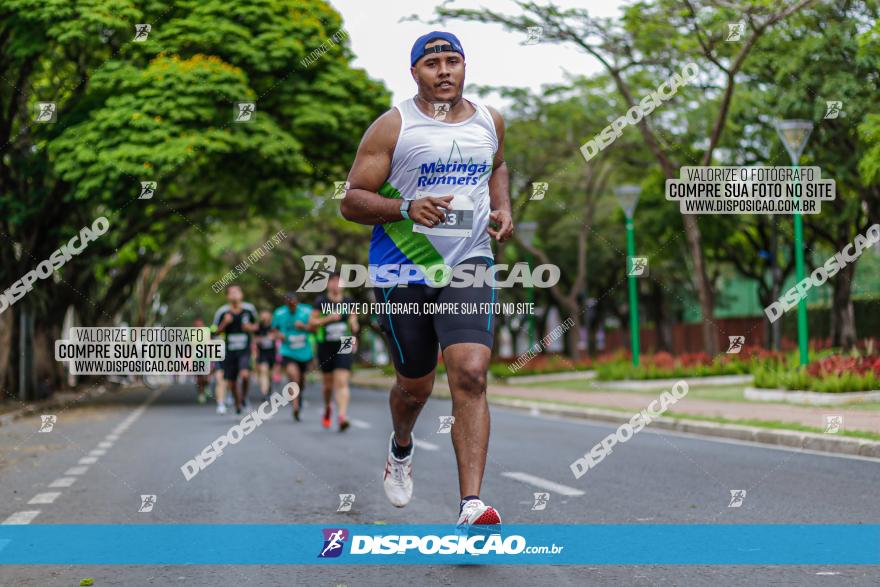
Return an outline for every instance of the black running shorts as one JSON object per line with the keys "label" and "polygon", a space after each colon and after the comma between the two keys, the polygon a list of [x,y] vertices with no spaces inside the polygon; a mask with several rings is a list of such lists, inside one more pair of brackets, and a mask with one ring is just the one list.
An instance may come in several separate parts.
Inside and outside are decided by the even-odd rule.
{"label": "black running shorts", "polygon": [[223,366],[224,378],[229,381],[236,381],[241,371],[248,370],[251,368],[251,354],[249,349],[238,351],[227,351],[226,356],[223,362]]}
{"label": "black running shorts", "polygon": [[[383,332],[397,372],[406,378],[417,378],[426,375],[436,368],[439,352],[454,343],[476,343],[492,348],[493,344],[495,320],[491,312],[467,313],[457,313],[447,312],[430,314],[418,313],[383,314],[378,316],[379,325]],[[395,286],[374,288],[377,302],[416,304],[422,309],[422,304],[477,304],[478,309],[483,304],[496,303],[496,290],[489,284],[475,285],[468,287],[433,287],[423,284],[409,284],[405,287]],[[462,262],[492,266],[492,260],[486,257],[475,257]]]}
{"label": "black running shorts", "polygon": [[339,353],[341,345],[341,341],[326,341],[317,344],[317,356],[320,369],[323,373],[330,373],[337,369],[345,369],[351,371],[353,365],[354,353],[349,353],[343,354]]}
{"label": "black running shorts", "polygon": [[299,368],[301,373],[303,374],[307,372],[309,367],[310,361],[301,361],[288,357],[282,355],[281,359],[281,363],[282,368],[286,368],[290,364],[296,364]]}
{"label": "black running shorts", "polygon": [[257,363],[260,364],[267,363],[270,367],[275,365],[276,361],[276,351],[274,347],[268,349],[258,348],[258,358]]}

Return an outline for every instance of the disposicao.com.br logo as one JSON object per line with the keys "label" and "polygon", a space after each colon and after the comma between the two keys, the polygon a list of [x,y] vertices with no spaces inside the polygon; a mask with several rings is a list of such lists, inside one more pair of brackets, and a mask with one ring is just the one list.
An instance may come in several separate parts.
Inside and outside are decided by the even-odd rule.
{"label": "disposicao.com.br logo", "polygon": [[465,531],[454,534],[438,535],[399,534],[377,535],[349,534],[348,530],[341,528],[324,528],[323,533],[323,546],[317,558],[339,557],[342,553],[346,542],[350,542],[349,555],[405,555],[410,554],[433,555],[481,555],[560,554],[564,547],[553,544],[549,546],[528,546],[524,536],[516,534],[504,536],[498,533],[469,535]]}

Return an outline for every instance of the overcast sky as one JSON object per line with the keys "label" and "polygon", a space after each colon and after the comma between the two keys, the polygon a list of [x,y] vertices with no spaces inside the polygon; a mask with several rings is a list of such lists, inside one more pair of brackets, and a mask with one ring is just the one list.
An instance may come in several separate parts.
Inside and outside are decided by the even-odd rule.
{"label": "overcast sky", "polygon": [[[499,25],[450,21],[444,26],[398,21],[415,13],[425,22],[434,17],[434,10],[441,2],[433,0],[383,0],[379,2],[367,2],[363,0],[330,0],[330,4],[342,15],[351,46],[356,56],[354,65],[366,70],[372,78],[382,80],[392,92],[394,104],[415,94],[415,85],[409,73],[409,55],[412,44],[419,36],[432,30],[447,30],[459,37],[466,55],[467,69],[466,83],[527,87],[537,90],[543,84],[564,82],[564,72],[583,74],[598,72],[601,66],[589,56],[570,46],[541,43],[534,45],[521,45],[528,37],[527,32],[507,32]],[[594,16],[617,16],[623,0],[556,0],[555,5],[565,8],[577,7],[586,8]],[[482,0],[478,2],[455,2],[452,6],[472,8],[484,7],[509,14],[521,13],[515,3],[509,0]]]}

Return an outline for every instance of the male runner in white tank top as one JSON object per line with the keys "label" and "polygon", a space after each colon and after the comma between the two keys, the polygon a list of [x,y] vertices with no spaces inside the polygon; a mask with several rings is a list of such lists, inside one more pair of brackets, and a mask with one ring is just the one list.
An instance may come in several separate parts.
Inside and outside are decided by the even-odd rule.
{"label": "male runner in white tank top", "polygon": [[[484,270],[492,264],[491,237],[503,243],[512,233],[507,167],[503,159],[504,122],[498,112],[462,97],[465,75],[464,52],[458,39],[450,33],[435,31],[418,38],[410,54],[411,72],[419,93],[379,117],[365,133],[349,176],[349,188],[340,206],[347,220],[374,226],[370,247],[370,270],[381,265],[403,264],[430,267],[469,264]],[[486,377],[492,349],[494,320],[492,314],[386,314],[379,317],[398,373],[389,398],[393,425],[384,475],[384,491],[393,505],[403,507],[410,501],[413,489],[412,462],[413,454],[412,429],[433,388],[439,346],[446,366],[452,397],[454,422],[450,432],[458,465],[460,493],[459,526],[501,524],[499,513],[479,499],[487,455],[490,423],[486,392]],[[429,270],[417,274],[375,275],[377,301],[397,303],[495,303],[496,291],[489,285],[431,287],[437,280]]]}

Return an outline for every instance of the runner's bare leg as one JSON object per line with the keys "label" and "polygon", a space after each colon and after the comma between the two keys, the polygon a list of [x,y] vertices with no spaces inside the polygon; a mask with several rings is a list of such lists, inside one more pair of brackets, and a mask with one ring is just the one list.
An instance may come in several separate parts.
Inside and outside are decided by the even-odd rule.
{"label": "runner's bare leg", "polygon": [[490,417],[486,394],[487,371],[492,351],[484,345],[473,343],[460,343],[448,346],[443,352],[452,398],[454,421],[451,432],[453,445],[457,461],[461,496],[480,495],[480,491],[486,463],[490,429]]}
{"label": "runner's bare leg", "polygon": [[396,444],[402,447],[410,446],[412,430],[422,409],[432,392],[436,370],[432,371],[421,378],[408,378],[398,374],[395,383],[392,387],[389,399]]}

